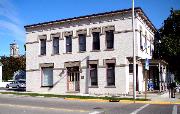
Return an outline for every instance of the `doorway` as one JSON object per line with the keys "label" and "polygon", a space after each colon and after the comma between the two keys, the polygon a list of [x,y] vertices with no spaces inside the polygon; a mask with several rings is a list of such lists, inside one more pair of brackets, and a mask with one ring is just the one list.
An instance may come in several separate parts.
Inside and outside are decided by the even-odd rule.
{"label": "doorway", "polygon": [[67,67],[67,83],[68,87],[67,85],[67,90],[70,92],[75,92],[80,91],[80,83],[79,79],[80,81],[80,76],[79,67],[75,66],[77,67]]}

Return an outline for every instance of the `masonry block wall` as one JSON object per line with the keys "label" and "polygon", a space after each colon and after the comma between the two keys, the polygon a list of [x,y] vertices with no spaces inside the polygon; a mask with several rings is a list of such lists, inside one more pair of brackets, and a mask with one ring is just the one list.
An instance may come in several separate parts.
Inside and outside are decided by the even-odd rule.
{"label": "masonry block wall", "polygon": [[[132,27],[131,11],[126,12],[121,12],[108,15],[95,16],[90,18],[75,19],[73,20],[50,24],[48,24],[26,28],[27,33],[26,37],[26,55],[27,87],[27,91],[45,92],[52,93],[63,94],[67,94],[67,73],[65,68],[64,63],[70,61],[80,61],[81,72],[80,75],[80,89],[79,93],[82,94],[112,95],[128,94],[130,92],[129,88],[130,84],[129,65],[130,61],[126,57],[132,57],[133,53]],[[140,25],[143,29],[149,29],[148,34],[152,36],[154,35],[152,31],[141,18],[137,13],[137,18],[135,19],[136,31],[136,52],[137,56],[141,58],[152,57],[150,54],[146,53],[140,49],[139,45],[140,45],[139,37]],[[42,73],[40,65],[44,63],[53,63],[53,87],[41,87],[42,79]],[[115,68],[115,87],[106,87],[106,67],[104,63],[105,59],[116,59]],[[98,60],[98,87],[89,87],[89,70],[87,62],[89,60]],[[114,26],[114,50],[106,50],[105,35],[103,28],[107,26]],[[96,52],[97,51],[92,51],[92,36],[91,29],[96,27],[100,29],[100,50]],[[77,34],[77,30],[81,29],[86,29],[87,33],[86,38],[86,51],[82,53],[79,50],[78,39]],[[51,34],[55,33],[60,33],[59,46],[59,54],[53,56],[52,41]],[[66,31],[73,31],[72,42],[72,54],[66,53],[66,43],[64,35]],[[46,55],[41,57],[40,52],[40,41],[38,36],[45,35],[47,36],[46,43]],[[144,66],[139,66],[139,82],[142,86],[143,80],[143,76],[142,67]],[[140,85],[138,89],[143,90]]]}

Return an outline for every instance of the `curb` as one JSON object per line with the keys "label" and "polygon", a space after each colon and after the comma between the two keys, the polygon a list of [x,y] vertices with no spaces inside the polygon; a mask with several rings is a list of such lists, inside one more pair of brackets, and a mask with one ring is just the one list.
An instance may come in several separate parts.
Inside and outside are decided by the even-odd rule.
{"label": "curb", "polygon": [[[135,103],[142,104],[159,104],[163,105],[176,104],[180,104],[180,102],[173,102],[159,101],[135,101]],[[128,101],[121,100],[120,103],[134,103],[134,101],[130,101],[126,100]]]}
{"label": "curb", "polygon": [[72,98],[63,98],[66,100],[76,100],[86,102],[109,102],[109,100],[97,99],[84,99]]}
{"label": "curb", "polygon": [[[135,103],[142,104],[163,104],[161,105],[165,104],[163,105],[174,104],[180,104],[180,102],[173,102],[159,101],[136,101],[135,100]],[[70,101],[74,100],[75,101],[76,100],[84,102],[109,102],[109,100],[97,99],[85,99],[71,98],[63,98],[66,100],[72,100]],[[134,102],[134,101],[131,100],[121,100],[117,103],[127,103],[131,104],[134,103]]]}

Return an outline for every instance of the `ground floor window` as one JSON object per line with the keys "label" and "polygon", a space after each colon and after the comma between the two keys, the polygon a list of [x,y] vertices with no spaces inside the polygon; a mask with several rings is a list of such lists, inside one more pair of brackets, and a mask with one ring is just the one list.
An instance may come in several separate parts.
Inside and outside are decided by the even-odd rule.
{"label": "ground floor window", "polygon": [[133,73],[133,64],[129,64],[129,73]]}
{"label": "ground floor window", "polygon": [[[133,72],[133,64],[129,64],[129,73],[132,74]],[[136,72],[138,68],[138,64],[136,64]]]}
{"label": "ground floor window", "polygon": [[107,86],[115,86],[115,63],[107,63]]}
{"label": "ground floor window", "polygon": [[90,76],[91,86],[97,86],[98,85],[98,81],[97,70],[97,64],[90,64]]}
{"label": "ground floor window", "polygon": [[42,68],[42,86],[47,86],[48,87],[53,86],[53,68],[49,67],[51,68]]}

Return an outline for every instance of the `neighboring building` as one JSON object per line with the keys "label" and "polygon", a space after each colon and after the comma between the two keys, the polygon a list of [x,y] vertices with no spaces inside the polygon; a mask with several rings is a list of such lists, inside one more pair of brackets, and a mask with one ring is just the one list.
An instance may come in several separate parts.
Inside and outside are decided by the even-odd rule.
{"label": "neighboring building", "polygon": [[[161,60],[150,60],[149,63],[150,61],[149,68],[149,72],[147,72],[147,76],[148,82],[153,84],[153,87],[150,89],[149,87],[148,90],[156,90],[161,91],[159,92],[165,91],[167,90],[167,86],[169,85],[166,85],[172,82],[169,82],[169,78],[167,70],[167,65],[168,65],[165,61]],[[143,65],[145,65],[144,61],[142,60]]]}
{"label": "neighboring building", "polygon": [[0,82],[2,82],[2,69],[3,65],[0,61]]}
{"label": "neighboring building", "polygon": [[[26,32],[26,82],[27,84],[26,91],[43,92],[65,94],[71,93],[105,95],[123,95],[132,93],[133,83],[133,69],[132,65],[133,47],[132,18],[132,9],[124,9],[115,11],[96,14],[78,17],[41,23],[25,26]],[[156,29],[141,8],[135,8],[135,32],[136,44],[137,72],[137,86],[136,91],[144,91],[144,68],[142,60],[146,58],[151,59],[154,48],[153,41],[154,43],[154,36]]]}
{"label": "neighboring building", "polygon": [[19,57],[19,47],[15,41],[11,44],[10,45],[10,56],[15,57]]}

